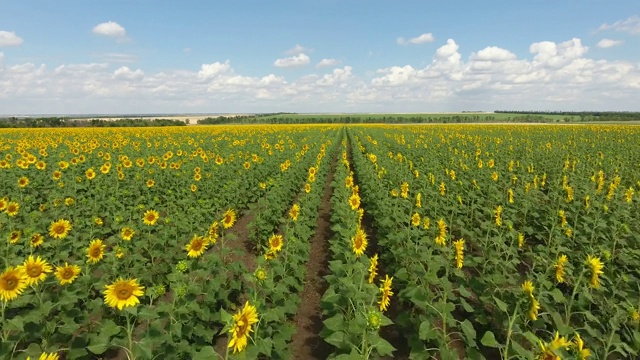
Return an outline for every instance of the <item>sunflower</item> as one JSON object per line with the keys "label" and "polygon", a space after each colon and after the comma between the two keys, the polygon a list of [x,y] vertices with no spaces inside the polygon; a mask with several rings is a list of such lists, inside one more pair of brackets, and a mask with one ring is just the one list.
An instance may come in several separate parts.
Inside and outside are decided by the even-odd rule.
{"label": "sunflower", "polygon": [[298,204],[293,204],[293,205],[289,213],[290,217],[293,221],[297,221],[300,210],[300,208]]}
{"label": "sunflower", "polygon": [[351,175],[349,176],[345,179],[345,184],[346,188],[351,188],[353,185],[353,178]]}
{"label": "sunflower", "polygon": [[532,296],[530,299],[531,302],[529,312],[528,314],[530,319],[534,321],[538,319],[538,314],[540,307],[540,305],[536,298]]}
{"label": "sunflower", "polygon": [[236,214],[234,210],[232,209],[228,209],[223,215],[223,221],[222,219],[223,227],[226,229],[231,228],[234,224],[236,220]]}
{"label": "sunflower", "polygon": [[416,227],[420,225],[421,221],[420,214],[418,214],[417,212],[413,214],[411,218],[411,224]]}
{"label": "sunflower", "polygon": [[250,168],[251,164],[251,163],[247,161],[245,162],[244,162],[243,166],[245,170],[248,170]]}
{"label": "sunflower", "polygon": [[71,223],[67,220],[63,219],[59,219],[51,224],[49,228],[49,235],[55,239],[62,239],[66,237],[69,233],[72,228]]}
{"label": "sunflower", "polygon": [[70,206],[74,204],[75,202],[76,201],[72,198],[70,197],[66,197],[64,202],[66,206]]}
{"label": "sunflower", "polygon": [[421,193],[416,194],[415,205],[417,208],[421,208]]}
{"label": "sunflower", "polygon": [[6,207],[5,211],[8,215],[12,217],[17,215],[19,210],[20,206],[17,202],[9,202]]}
{"label": "sunflower", "polygon": [[264,259],[267,260],[272,260],[276,258],[277,254],[275,251],[267,251],[264,255]]}
{"label": "sunflower", "polygon": [[201,236],[194,235],[192,239],[189,244],[187,244],[185,248],[187,252],[187,256],[191,258],[196,258],[200,256],[206,251],[207,245],[205,238]]}
{"label": "sunflower", "polygon": [[441,218],[441,219],[437,220],[438,231],[438,235],[436,237],[435,241],[437,245],[443,246],[446,244],[447,226],[446,222]]}
{"label": "sunflower", "polygon": [[34,233],[36,234],[31,235],[29,242],[31,247],[36,248],[43,244],[44,238],[44,236],[39,233]]}
{"label": "sunflower", "polygon": [[58,179],[59,181],[62,176],[62,172],[58,170],[55,170],[52,175],[52,179],[56,181],[57,181]]}
{"label": "sunflower", "polygon": [[261,267],[258,267],[254,273],[255,278],[259,281],[263,281],[267,278],[267,274],[266,270]]}
{"label": "sunflower", "polygon": [[51,266],[46,261],[40,258],[40,255],[36,258],[32,255],[30,255],[23,265],[24,272],[27,276],[27,285],[36,285],[42,281],[46,279],[47,273],[51,273],[53,271]]}
{"label": "sunflower", "polygon": [[4,212],[7,208],[8,202],[8,198],[4,197],[6,198],[0,198],[0,212]]}
{"label": "sunflower", "polygon": [[4,273],[0,274],[0,300],[7,302],[14,299],[23,292],[28,285],[28,281],[27,276],[22,267],[18,266],[19,267],[8,267]]}
{"label": "sunflower", "polygon": [[110,285],[105,285],[105,289],[104,293],[105,297],[104,302],[109,306],[121,310],[125,307],[129,307],[134,306],[140,303],[138,297],[144,296],[144,287],[138,284],[137,279],[124,279],[120,278]]}
{"label": "sunflower", "polygon": [[132,228],[128,227],[124,227],[121,231],[121,235],[122,239],[126,241],[130,241],[135,233],[135,232]]}
{"label": "sunflower", "polygon": [[28,178],[23,176],[18,179],[18,185],[20,188],[24,188],[29,185],[30,182]]}
{"label": "sunflower", "polygon": [[365,232],[360,228],[358,228],[355,235],[351,238],[352,244],[352,249],[357,258],[358,257],[361,256],[364,252],[367,246],[367,237]]}
{"label": "sunflower", "polygon": [[215,163],[218,165],[222,165],[223,163],[223,158],[218,154],[215,159]]}
{"label": "sunflower", "polygon": [[359,195],[354,193],[354,194],[351,195],[348,200],[350,206],[352,210],[355,210],[359,208],[360,204],[360,199]]}
{"label": "sunflower", "polygon": [[603,272],[604,265],[601,261],[599,257],[594,257],[596,256],[589,255],[584,264],[590,267],[591,273],[590,286],[593,288],[598,288],[600,284],[599,276],[604,273]]}
{"label": "sunflower", "polygon": [[21,231],[19,230],[13,230],[9,235],[8,240],[11,244],[15,244],[16,243],[20,240],[21,236]]}
{"label": "sunflower", "polygon": [[518,239],[517,237],[518,243],[518,248],[522,248],[524,245],[525,241],[524,234],[520,232],[518,234]]}
{"label": "sunflower", "polygon": [[206,241],[212,244],[216,244],[218,237],[218,233],[219,223],[218,221],[214,221],[209,227],[207,234]]}
{"label": "sunflower", "polygon": [[[59,355],[56,353],[42,353],[38,359],[39,360],[59,360]],[[25,359],[29,360],[32,358],[28,357]]]}
{"label": "sunflower", "polygon": [[377,274],[378,258],[378,254],[375,254],[370,260],[369,272],[368,283],[372,284]]}
{"label": "sunflower", "polygon": [[228,348],[233,348],[234,353],[243,351],[246,346],[247,346],[249,334],[253,331],[252,326],[253,324],[258,322],[258,315],[256,307],[251,305],[247,301],[242,309],[233,315],[233,325],[229,332],[232,334],[230,342],[229,340]]}
{"label": "sunflower", "polygon": [[277,252],[282,250],[283,244],[284,243],[282,235],[278,235],[274,234],[269,238],[268,242],[269,244],[269,252]]}
{"label": "sunflower", "polygon": [[591,355],[591,351],[587,348],[584,347],[584,342],[578,333],[575,334],[574,342],[574,346],[576,351],[577,351],[577,355],[580,360],[584,360],[590,357]]}
{"label": "sunflower", "polygon": [[88,248],[87,249],[87,256],[89,259],[88,261],[93,263],[97,263],[98,262],[103,258],[106,245],[103,245],[103,244],[102,240],[98,239],[94,239],[90,244]]}
{"label": "sunflower", "polygon": [[529,297],[533,297],[533,292],[535,288],[532,281],[530,280],[525,280],[521,286],[521,287],[524,293],[528,295]]}
{"label": "sunflower", "polygon": [[503,207],[500,205],[498,205],[494,211],[495,215],[495,223],[498,227],[502,226],[502,215]]}
{"label": "sunflower", "polygon": [[96,176],[96,172],[92,169],[94,168],[90,168],[85,171],[86,178],[89,180],[93,180]]}
{"label": "sunflower", "polygon": [[306,193],[310,193],[311,189],[311,185],[308,183],[306,183],[304,188]]}
{"label": "sunflower", "polygon": [[148,210],[144,213],[143,220],[143,224],[151,226],[156,224],[158,219],[159,219],[159,214],[157,211],[153,210]]}
{"label": "sunflower", "polygon": [[155,185],[155,181],[153,179],[149,179],[148,181],[147,179],[146,186],[149,188],[153,187]]}
{"label": "sunflower", "polygon": [[464,239],[461,239],[454,241],[453,244],[455,248],[455,254],[456,266],[459,270],[463,267],[464,261],[464,245],[465,241]]}
{"label": "sunflower", "polygon": [[381,298],[379,302],[378,301],[380,311],[386,311],[390,303],[390,299],[393,294],[391,286],[392,286],[393,277],[389,278],[386,274],[384,279],[380,288],[379,289],[381,294]]}
{"label": "sunflower", "polygon": [[123,257],[125,253],[123,248],[119,246],[116,246],[115,249],[115,257],[119,259]]}
{"label": "sunflower", "polygon": [[565,270],[565,266],[568,261],[567,255],[563,254],[558,258],[558,259],[554,267],[555,267],[555,271],[556,279],[558,283],[564,283]]}

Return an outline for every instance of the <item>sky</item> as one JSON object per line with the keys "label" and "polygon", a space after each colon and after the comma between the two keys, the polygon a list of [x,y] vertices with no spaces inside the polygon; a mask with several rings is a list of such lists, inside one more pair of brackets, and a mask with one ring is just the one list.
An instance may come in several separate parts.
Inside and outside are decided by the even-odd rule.
{"label": "sky", "polygon": [[440,1],[336,0],[229,1],[83,0],[44,1],[2,1],[0,15],[0,114],[87,114],[317,112],[335,113],[364,112],[441,112],[511,110],[587,111],[640,111],[640,2],[636,0],[460,0]]}

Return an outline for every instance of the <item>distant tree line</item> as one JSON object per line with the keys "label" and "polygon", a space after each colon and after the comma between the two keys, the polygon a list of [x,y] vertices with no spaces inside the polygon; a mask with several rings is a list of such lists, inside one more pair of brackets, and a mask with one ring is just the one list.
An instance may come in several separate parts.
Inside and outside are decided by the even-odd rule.
{"label": "distant tree line", "polygon": [[63,117],[17,118],[19,117],[10,117],[8,118],[0,118],[0,128],[59,128],[82,127],[140,127],[163,126],[184,126],[187,124],[183,121],[168,119],[138,119],[130,118],[113,120],[91,119],[71,119]]}
{"label": "distant tree line", "polygon": [[573,117],[575,121],[583,122],[596,121],[635,121],[640,120],[640,112],[626,112],[604,111],[590,111],[578,112],[556,111],[514,111],[498,110],[494,113],[513,114],[530,114],[546,116],[565,116],[565,120],[569,117]]}

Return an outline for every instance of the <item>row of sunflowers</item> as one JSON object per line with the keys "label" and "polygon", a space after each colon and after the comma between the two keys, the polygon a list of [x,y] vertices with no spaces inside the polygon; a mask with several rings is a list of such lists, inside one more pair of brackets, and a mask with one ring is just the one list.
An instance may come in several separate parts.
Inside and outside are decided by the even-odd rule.
{"label": "row of sunflowers", "polygon": [[355,170],[360,180],[364,206],[373,217],[378,229],[378,243],[381,263],[394,275],[399,311],[391,318],[403,334],[405,352],[414,358],[541,358],[632,358],[640,352],[640,295],[637,285],[640,261],[639,213],[635,189],[640,186],[638,143],[640,132],[636,127],[578,126],[574,127],[534,126],[525,127],[493,126],[397,127],[373,126],[352,128]]}
{"label": "row of sunflowers", "polygon": [[[6,239],[0,247],[3,261],[0,277],[1,330],[0,357],[19,358],[62,355],[67,358],[119,357],[152,358],[161,353],[171,357],[206,356],[219,334],[239,325],[223,309],[235,310],[248,292],[247,273],[255,271],[237,259],[247,252],[235,245],[241,240],[233,229],[238,219],[261,199],[291,183],[290,172],[304,173],[319,157],[338,132],[331,127],[226,126],[183,129],[70,129],[23,132],[8,130],[0,133],[0,190],[0,236]],[[230,334],[224,345],[238,351],[247,337],[238,332]]]}

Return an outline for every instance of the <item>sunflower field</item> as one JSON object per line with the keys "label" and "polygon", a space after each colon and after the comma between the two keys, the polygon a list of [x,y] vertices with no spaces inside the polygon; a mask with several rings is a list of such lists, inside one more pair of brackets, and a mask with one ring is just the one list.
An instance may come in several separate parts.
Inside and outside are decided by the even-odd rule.
{"label": "sunflower field", "polygon": [[247,359],[333,358],[338,359],[630,359],[640,353],[640,212],[637,192],[640,187],[640,126],[392,125],[232,125],[168,128],[0,130],[0,296],[0,359],[152,359],[156,358]]}

